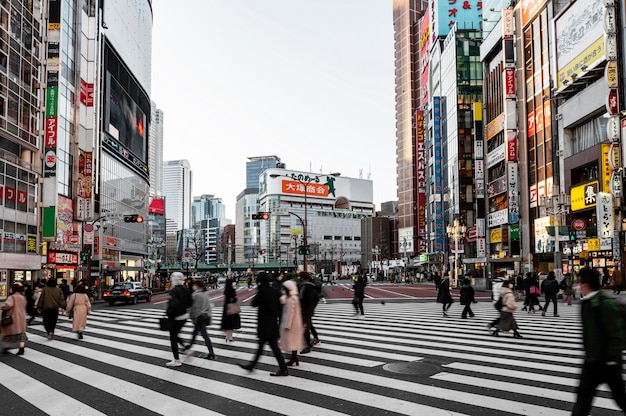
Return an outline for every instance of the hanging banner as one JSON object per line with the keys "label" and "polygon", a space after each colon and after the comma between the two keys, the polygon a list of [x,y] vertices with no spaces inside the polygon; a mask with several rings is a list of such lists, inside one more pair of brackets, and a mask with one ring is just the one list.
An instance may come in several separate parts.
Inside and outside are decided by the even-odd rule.
{"label": "hanging banner", "polygon": [[610,193],[599,192],[596,197],[597,232],[598,238],[609,238],[613,236],[614,221],[613,214],[613,199]]}

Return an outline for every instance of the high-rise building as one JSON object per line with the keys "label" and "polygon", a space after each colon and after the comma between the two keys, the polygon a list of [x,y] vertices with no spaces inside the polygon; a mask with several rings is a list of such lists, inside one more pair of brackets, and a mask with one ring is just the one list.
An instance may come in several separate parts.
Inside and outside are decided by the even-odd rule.
{"label": "high-rise building", "polygon": [[167,220],[167,232],[168,234],[185,229],[191,228],[191,219],[192,171],[188,160],[175,160],[173,161],[164,161],[163,166],[163,195],[165,198],[165,212]]}
{"label": "high-rise building", "polygon": [[192,209],[192,227],[202,239],[203,249],[202,258],[202,262],[212,264],[218,263],[224,256],[223,248],[220,242],[224,227],[231,222],[225,218],[225,207],[221,199],[211,195],[201,195],[193,198]]}
{"label": "high-rise building", "polygon": [[279,157],[275,156],[258,156],[254,157],[248,157],[248,162],[246,162],[246,188],[258,188],[259,182],[259,175],[265,170],[269,168],[274,168],[282,166]]}
{"label": "high-rise building", "polygon": [[157,108],[156,103],[152,102],[151,109],[151,122],[149,130],[149,155],[150,195],[153,196],[162,196],[163,164],[163,146],[164,116],[163,111]]}

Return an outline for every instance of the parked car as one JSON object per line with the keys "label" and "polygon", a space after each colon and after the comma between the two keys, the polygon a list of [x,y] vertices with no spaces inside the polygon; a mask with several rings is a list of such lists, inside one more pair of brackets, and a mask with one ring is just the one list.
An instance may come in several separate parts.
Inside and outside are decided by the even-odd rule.
{"label": "parked car", "polygon": [[119,282],[103,292],[103,299],[109,303],[112,306],[118,301],[135,304],[140,300],[146,300],[147,302],[151,301],[152,295],[152,291],[141,284],[137,282]]}

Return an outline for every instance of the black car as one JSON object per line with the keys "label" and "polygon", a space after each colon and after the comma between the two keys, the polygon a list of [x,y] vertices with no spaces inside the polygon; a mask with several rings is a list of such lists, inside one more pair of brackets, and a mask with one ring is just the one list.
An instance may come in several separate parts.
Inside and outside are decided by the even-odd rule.
{"label": "black car", "polygon": [[103,299],[108,302],[111,306],[115,304],[115,302],[120,301],[127,303],[125,304],[131,303],[136,304],[140,300],[150,301],[152,296],[152,291],[137,282],[121,282],[115,284],[103,293]]}

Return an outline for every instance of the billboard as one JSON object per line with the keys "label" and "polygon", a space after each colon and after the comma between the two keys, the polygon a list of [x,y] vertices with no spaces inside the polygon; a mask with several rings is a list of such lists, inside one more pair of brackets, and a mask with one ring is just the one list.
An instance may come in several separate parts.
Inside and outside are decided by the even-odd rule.
{"label": "billboard", "polygon": [[416,121],[416,134],[417,164],[416,168],[417,180],[417,199],[418,215],[417,228],[418,242],[417,253],[425,253],[428,251],[426,239],[426,208],[427,201],[426,168],[426,150],[424,128],[424,111],[418,110],[415,117]]}
{"label": "billboard", "polygon": [[431,4],[430,13],[431,11],[431,33],[433,37],[443,37],[447,36],[451,28],[456,25],[457,30],[477,30],[481,29],[483,0],[472,0],[454,1],[434,0]]}
{"label": "billboard", "polygon": [[572,82],[575,74],[580,75],[583,67],[591,69],[605,60],[603,18],[605,9],[603,0],[588,0],[586,1],[576,1],[563,13],[555,20],[557,48],[557,89],[561,88]]}

